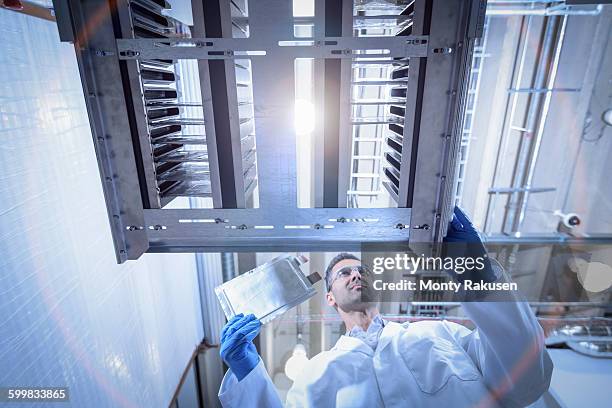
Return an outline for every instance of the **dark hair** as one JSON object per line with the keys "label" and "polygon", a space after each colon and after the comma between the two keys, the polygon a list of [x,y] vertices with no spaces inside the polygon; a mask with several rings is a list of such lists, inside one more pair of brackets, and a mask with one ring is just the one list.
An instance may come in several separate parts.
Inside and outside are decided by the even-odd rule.
{"label": "dark hair", "polygon": [[353,255],[349,253],[340,253],[332,259],[329,263],[326,269],[325,274],[325,280],[326,290],[328,293],[331,289],[330,282],[331,277],[331,273],[334,266],[341,261],[349,259],[360,261],[360,259]]}

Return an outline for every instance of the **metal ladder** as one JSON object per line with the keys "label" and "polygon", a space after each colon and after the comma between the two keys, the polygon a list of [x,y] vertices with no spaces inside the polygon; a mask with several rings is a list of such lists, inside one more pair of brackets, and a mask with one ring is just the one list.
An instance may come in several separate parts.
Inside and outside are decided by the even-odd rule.
{"label": "metal ladder", "polygon": [[484,25],[482,37],[476,40],[472,61],[464,115],[462,133],[459,154],[457,183],[454,198],[455,205],[460,205],[464,186],[466,171],[466,165],[468,160],[474,123],[475,111],[476,110],[483,68],[485,60],[488,55],[486,51],[489,23],[489,17],[486,17]]}

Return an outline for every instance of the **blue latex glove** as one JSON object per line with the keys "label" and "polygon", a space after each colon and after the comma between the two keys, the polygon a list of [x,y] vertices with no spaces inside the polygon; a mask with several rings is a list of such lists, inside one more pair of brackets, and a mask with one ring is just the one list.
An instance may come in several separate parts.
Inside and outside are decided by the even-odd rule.
{"label": "blue latex glove", "polygon": [[476,268],[469,269],[462,273],[453,273],[453,278],[462,283],[465,279],[478,280],[483,280],[487,282],[493,282],[498,279],[492,267],[483,243],[477,231],[465,213],[459,207],[455,206],[453,216],[448,228],[447,235],[443,240],[445,249],[445,256],[457,258],[457,257],[484,258],[484,268],[480,270]]}
{"label": "blue latex glove", "polygon": [[221,341],[220,354],[222,358],[231,369],[239,381],[241,380],[257,366],[260,358],[252,341],[259,333],[261,326],[261,322],[252,314],[245,316],[241,313],[233,317],[224,327],[221,332]]}

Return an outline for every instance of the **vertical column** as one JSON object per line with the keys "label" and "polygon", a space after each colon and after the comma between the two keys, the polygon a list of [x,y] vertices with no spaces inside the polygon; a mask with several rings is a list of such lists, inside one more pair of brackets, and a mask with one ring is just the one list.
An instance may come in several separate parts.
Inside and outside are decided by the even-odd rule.
{"label": "vertical column", "polygon": [[[138,259],[150,246],[144,224],[143,202],[137,168],[134,161],[135,154],[131,127],[128,119],[129,111],[123,84],[116,79],[121,77],[121,69],[117,55],[112,55],[102,58],[95,55],[95,50],[116,50],[115,28],[113,24],[111,10],[108,2],[100,0],[88,0],[80,1],[70,0],[68,9],[73,26],[74,44],[93,138],[105,196],[112,234],[118,262],[121,263],[129,259]],[[91,21],[97,22],[92,26]]]}
{"label": "vertical column", "polygon": [[[252,57],[253,96],[257,151],[259,190],[259,202],[261,208],[297,208],[296,149],[294,122],[295,86],[294,81],[294,60],[290,58],[280,58],[274,54],[272,50],[266,50],[266,57]],[[293,38],[293,22],[292,3],[285,0],[259,0],[249,3],[249,19],[250,35],[253,40],[279,41]]]}
{"label": "vertical column", "polygon": [[[412,153],[410,171],[413,188],[408,189],[408,205],[412,205],[410,241],[413,245],[419,242],[428,244],[440,238],[446,227],[443,223],[446,218],[442,213],[446,211],[444,194],[446,183],[450,182],[455,166],[456,157],[452,154],[461,137],[457,132],[454,120],[460,106],[463,80],[461,67],[469,44],[467,36],[467,25],[471,3],[452,2],[448,4],[429,0],[416,2],[416,7],[426,7],[426,14],[431,13],[430,18],[425,14],[422,29],[425,35],[429,29],[429,53],[426,64],[420,64],[420,76],[425,75],[417,86],[422,87],[422,95],[417,95],[412,142]],[[409,82],[408,94],[416,91],[410,88],[412,82]],[[410,76],[414,67],[411,60],[410,67]]]}
{"label": "vertical column", "polygon": [[[243,176],[238,107],[234,60],[200,60],[198,62],[205,122],[206,138],[209,161],[213,204],[215,208],[245,208],[244,180]],[[225,38],[232,38],[230,3],[223,0],[192,0],[194,25],[193,32],[194,37]]]}
{"label": "vertical column", "polygon": [[[412,208],[413,202],[414,176],[415,172],[420,130],[420,107],[422,103],[427,58],[421,58],[411,57],[409,61],[409,74],[408,79],[402,145],[402,156],[400,166],[400,171],[398,195],[398,207],[405,207]],[[415,4],[412,31],[412,35],[429,35],[429,21],[431,17],[431,3],[426,0],[417,0]]]}
{"label": "vertical column", "polygon": [[[323,127],[323,207],[333,208],[338,207],[339,192],[338,187],[339,176],[340,132],[340,101],[341,95],[342,61],[338,59],[325,59],[324,68]],[[325,6],[325,24],[324,32],[326,37],[338,37],[342,36],[342,1],[326,1]]]}
{"label": "vertical column", "polygon": [[[352,106],[350,102],[352,83],[352,59],[340,59],[340,74],[339,79],[340,83],[339,98],[337,101],[339,114],[337,119],[338,123],[338,133],[336,137],[338,141],[337,172],[337,194],[335,207],[347,207],[347,192],[349,189],[352,170],[351,154],[352,150],[352,133],[353,127],[351,122],[352,110]],[[343,0],[341,5],[340,26],[340,36],[347,37],[351,37],[353,30],[353,0]]]}
{"label": "vertical column", "polygon": [[[321,79],[325,78],[325,59],[314,59],[313,93],[315,116],[315,121],[313,133],[313,162],[320,162],[325,153],[324,145],[325,119],[325,81]],[[313,166],[312,188],[314,199],[312,204],[317,208],[324,207],[324,177],[325,169],[321,166]],[[325,39],[326,0],[315,0],[315,9],[314,28],[313,33],[315,41]]]}
{"label": "vertical column", "polygon": [[[143,199],[143,207],[148,208],[161,208],[161,204],[157,181],[152,147],[149,136],[149,130],[147,124],[147,114],[145,106],[144,93],[141,83],[139,69],[139,62],[135,60],[119,61],[124,89],[131,91],[125,93],[128,107],[129,122],[132,129],[132,134],[135,157],[135,161],[140,182],[141,195]],[[121,34],[121,38],[134,38],[132,18],[128,2],[124,0],[115,0],[115,4],[118,28]]]}

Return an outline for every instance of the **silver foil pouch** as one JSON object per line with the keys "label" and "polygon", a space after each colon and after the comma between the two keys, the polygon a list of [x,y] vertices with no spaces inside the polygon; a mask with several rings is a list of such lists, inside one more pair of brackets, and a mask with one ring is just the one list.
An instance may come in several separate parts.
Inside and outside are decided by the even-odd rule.
{"label": "silver foil pouch", "polygon": [[235,315],[240,313],[253,314],[264,324],[269,322],[283,313],[303,302],[315,295],[316,291],[313,287],[314,283],[321,279],[320,275],[316,272],[306,277],[299,267],[309,260],[303,256],[281,255],[215,288],[215,292],[227,319],[231,319]]}

